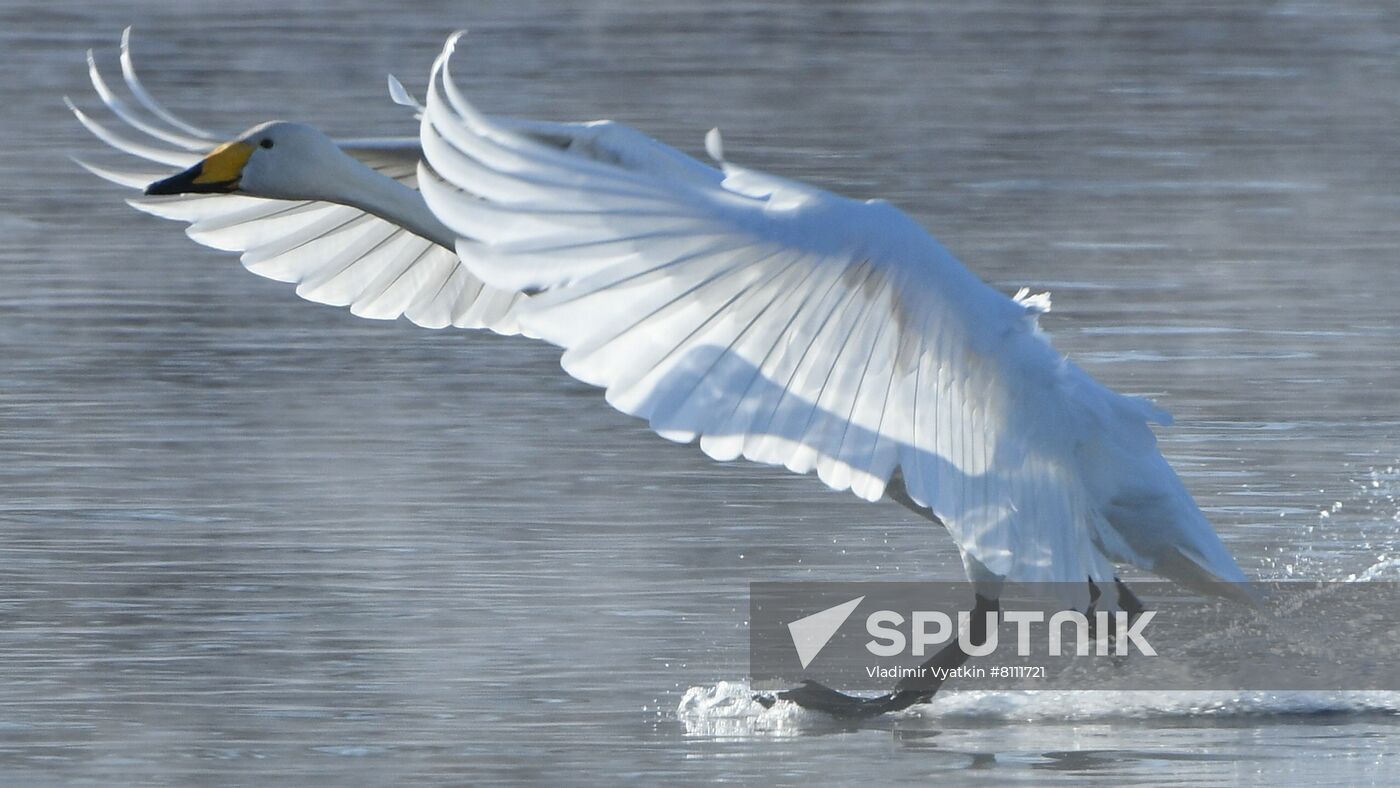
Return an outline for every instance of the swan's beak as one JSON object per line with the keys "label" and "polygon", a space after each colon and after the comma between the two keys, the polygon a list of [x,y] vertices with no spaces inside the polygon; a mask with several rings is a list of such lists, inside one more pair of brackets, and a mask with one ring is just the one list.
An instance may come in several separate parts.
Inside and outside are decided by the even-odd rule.
{"label": "swan's beak", "polygon": [[193,193],[226,193],[235,191],[238,187],[242,176],[242,171],[254,149],[251,145],[241,142],[229,142],[215,149],[205,159],[186,170],[173,176],[150,184],[145,190],[145,195],[169,195]]}

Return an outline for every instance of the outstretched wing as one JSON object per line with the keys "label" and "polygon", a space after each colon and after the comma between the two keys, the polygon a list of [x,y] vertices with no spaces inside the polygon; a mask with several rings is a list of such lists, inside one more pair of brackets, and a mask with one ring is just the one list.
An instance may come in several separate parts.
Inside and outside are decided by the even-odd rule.
{"label": "outstretched wing", "polygon": [[[573,377],[606,388],[607,401],[673,441],[695,441],[715,460],[747,459],[817,474],[828,486],[874,501],[892,479],[901,477],[909,498],[939,516],[955,538],[974,577],[990,574],[1016,581],[1074,581],[1111,576],[1108,557],[1132,559],[1119,539],[1106,540],[1097,482],[1080,472],[1079,448],[1104,432],[1156,455],[1147,420],[1166,418],[1144,401],[1117,395],[1094,382],[1053,350],[1035,324],[1046,300],[1007,297],[979,281],[918,225],[887,203],[857,201],[727,163],[718,171],[616,123],[536,124],[489,119],[476,111],[456,89],[448,72],[449,45],[435,68],[420,135],[426,159],[420,187],[436,216],[461,237],[457,249],[465,265],[495,287],[542,291],[521,309],[522,326],[567,349],[562,364]],[[724,160],[718,135],[711,133],[710,155]]]}
{"label": "outstretched wing", "polygon": [[[186,234],[203,245],[242,253],[241,260],[250,271],[275,280],[296,283],[298,295],[311,301],[350,308],[358,316],[379,319],[405,317],[423,327],[487,328],[502,334],[519,333],[513,310],[521,294],[488,287],[459,264],[456,253],[360,209],[328,202],[272,200],[234,194],[195,194],[171,196],[137,196],[126,200],[135,208],[161,217],[191,223]],[[89,72],[94,89],[110,113],[126,127],[117,133],[70,104],[79,121],[103,142],[148,164],[138,169],[108,167],[80,161],[91,173],[135,190],[194,164],[228,136],[215,134],[183,122],[155,101],[137,78],[129,51],[129,29],[122,36],[121,67],[127,91],[140,110],[110,88],[88,52]],[[420,146],[415,138],[396,140],[370,140],[342,143],[343,150],[378,171],[416,189]]]}

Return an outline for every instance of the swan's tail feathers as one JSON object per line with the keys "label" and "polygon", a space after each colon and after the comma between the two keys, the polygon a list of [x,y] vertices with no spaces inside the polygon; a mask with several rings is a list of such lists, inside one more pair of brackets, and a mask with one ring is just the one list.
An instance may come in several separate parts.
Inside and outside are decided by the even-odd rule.
{"label": "swan's tail feathers", "polygon": [[1212,596],[1223,598],[1251,606],[1257,606],[1258,594],[1232,559],[1227,554],[1228,565],[1224,567],[1212,563],[1181,548],[1173,548],[1157,559],[1152,571],[1195,591]]}
{"label": "swan's tail feathers", "polygon": [[1201,593],[1251,604],[1255,597],[1246,577],[1185,487],[1163,458],[1154,451],[1120,455],[1117,470],[1125,471],[1112,480],[1117,488],[1101,511],[1104,517],[1099,533],[1101,542],[1114,559],[1134,565]]}
{"label": "swan's tail feathers", "polygon": [[1204,594],[1251,603],[1253,594],[1240,567],[1157,445],[1150,423],[1170,424],[1170,416],[1147,399],[1116,394],[1102,387],[1073,367],[1079,400],[1093,416],[1080,433],[1082,439],[1076,450],[1081,474],[1100,517],[1094,523],[1095,539],[1105,554],[1115,562],[1131,564]]}

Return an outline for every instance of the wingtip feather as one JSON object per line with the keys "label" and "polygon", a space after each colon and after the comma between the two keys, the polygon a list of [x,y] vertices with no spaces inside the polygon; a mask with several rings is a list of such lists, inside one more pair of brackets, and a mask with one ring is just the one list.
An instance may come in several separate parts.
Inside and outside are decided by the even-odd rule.
{"label": "wingtip feather", "polygon": [[136,74],[130,44],[130,34],[132,29],[129,25],[123,32],[120,51],[120,62],[123,79],[128,89],[137,102],[158,118],[185,133],[204,140],[211,141],[218,139],[219,135],[185,122],[166,109],[147,91]]}
{"label": "wingtip feather", "polygon": [[447,38],[444,50],[449,55],[455,52],[456,45],[468,32],[467,28],[463,28],[455,31]]}

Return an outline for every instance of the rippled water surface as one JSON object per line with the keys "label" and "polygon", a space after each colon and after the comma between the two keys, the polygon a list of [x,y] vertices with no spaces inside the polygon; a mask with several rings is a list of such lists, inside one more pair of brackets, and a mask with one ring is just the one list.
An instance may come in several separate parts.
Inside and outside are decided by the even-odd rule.
{"label": "rippled water surface", "polygon": [[919,218],[978,273],[1008,291],[1023,284],[1053,290],[1057,310],[1043,321],[1061,347],[1110,386],[1155,397],[1178,418],[1161,443],[1248,572],[1269,578],[1399,577],[1400,349],[1400,14],[1387,2],[1145,3],[638,3],[634,4],[298,2],[79,3],[15,0],[0,10],[0,479],[0,783],[266,784],[756,782],[1363,783],[1389,781],[1400,752],[1399,699],[1388,695],[952,694],[920,713],[849,728],[791,711],[762,712],[745,700],[747,583],[760,579],[956,579],[961,571],[949,539],[892,504],[869,505],[773,469],[720,464],[658,439],[558,371],[555,350],[522,339],[363,321],[244,272],[234,257],[192,245],[175,225],[137,214],[66,158],[100,151],[64,110],[62,94],[90,103],[82,51],[114,64],[119,29],[130,23],[148,87],[191,121],[233,131],[276,116],[313,122],[340,136],[417,133],[412,119],[385,99],[386,71],[418,89],[444,35],[465,26],[463,84],[489,112],[555,119],[617,118],[695,154],[708,127],[723,126],[732,159],[862,197],[885,196]]}

